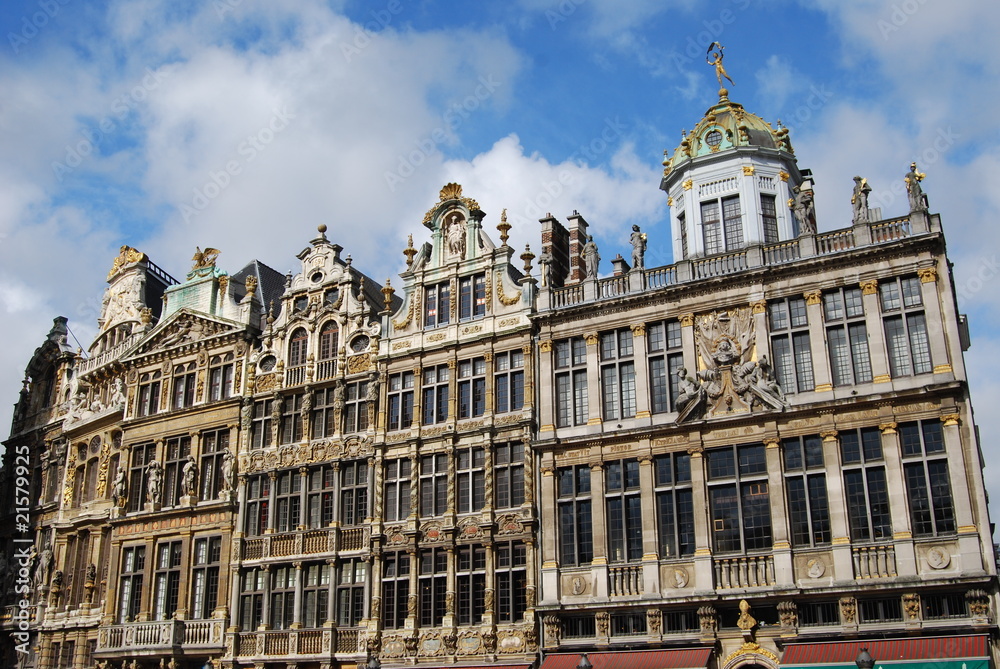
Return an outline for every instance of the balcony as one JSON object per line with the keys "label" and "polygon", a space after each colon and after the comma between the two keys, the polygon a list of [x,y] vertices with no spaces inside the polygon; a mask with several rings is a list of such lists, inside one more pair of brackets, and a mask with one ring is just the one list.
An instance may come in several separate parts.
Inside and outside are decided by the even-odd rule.
{"label": "balcony", "polygon": [[127,647],[131,653],[153,656],[181,651],[188,652],[201,650],[218,652],[223,648],[225,620],[213,619],[211,620],[176,620],[141,622],[119,624],[101,628],[99,634],[97,652],[118,651]]}
{"label": "balcony", "polygon": [[288,557],[362,550],[368,548],[371,528],[365,527],[357,528],[334,528],[300,531],[240,539],[236,540],[234,559],[248,561],[277,557]]}
{"label": "balcony", "polygon": [[768,555],[752,556],[726,558],[717,558],[713,560],[714,564],[715,587],[720,590],[753,588],[773,586],[775,582],[774,557]]}
{"label": "balcony", "polygon": [[253,632],[242,632],[235,634],[233,648],[236,656],[242,659],[253,658],[270,658],[308,655],[307,656],[355,655],[365,651],[359,648],[360,630],[356,628],[342,629],[323,629],[293,630],[265,630]]}

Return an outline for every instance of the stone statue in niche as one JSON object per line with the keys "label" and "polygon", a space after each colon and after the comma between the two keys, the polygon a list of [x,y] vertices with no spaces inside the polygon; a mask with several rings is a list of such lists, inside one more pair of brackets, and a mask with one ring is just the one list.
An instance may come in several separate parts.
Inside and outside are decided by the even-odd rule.
{"label": "stone statue in niche", "polygon": [[223,455],[221,466],[221,493],[227,493],[235,489],[235,458],[231,452],[227,450]]}
{"label": "stone statue in niche", "polygon": [[197,480],[197,464],[193,455],[189,454],[182,468],[182,484],[184,495],[191,497],[195,497],[197,490],[196,482]]}
{"label": "stone statue in niche", "polygon": [[446,228],[446,235],[448,247],[450,253],[464,259],[466,251],[466,221],[457,213],[451,215]]}
{"label": "stone statue in niche", "polygon": [[158,461],[152,460],[147,466],[147,502],[154,504],[159,503],[162,489],[162,467]]}
{"label": "stone statue in niche", "polygon": [[117,507],[123,507],[127,500],[127,489],[126,474],[123,467],[119,467],[113,482],[112,489],[112,498],[113,504]]}

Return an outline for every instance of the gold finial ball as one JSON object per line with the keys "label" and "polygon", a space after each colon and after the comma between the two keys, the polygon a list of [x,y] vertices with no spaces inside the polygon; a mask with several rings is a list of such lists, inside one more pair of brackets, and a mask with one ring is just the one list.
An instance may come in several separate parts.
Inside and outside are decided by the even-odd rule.
{"label": "gold finial ball", "polygon": [[318,232],[322,233],[320,234],[324,234],[326,233],[328,228],[326,224],[320,224],[317,228]]}

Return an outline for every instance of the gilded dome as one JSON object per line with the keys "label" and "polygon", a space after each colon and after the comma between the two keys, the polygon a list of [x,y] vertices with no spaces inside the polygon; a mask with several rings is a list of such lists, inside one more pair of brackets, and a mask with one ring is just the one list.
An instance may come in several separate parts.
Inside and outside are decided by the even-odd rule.
{"label": "gilded dome", "polygon": [[690,133],[686,135],[671,157],[664,155],[664,177],[686,160],[743,146],[757,146],[784,151],[790,154],[794,153],[788,135],[788,128],[780,127],[776,130],[767,122],[758,116],[745,110],[741,104],[729,101],[726,91],[722,88],[719,102],[710,108]]}

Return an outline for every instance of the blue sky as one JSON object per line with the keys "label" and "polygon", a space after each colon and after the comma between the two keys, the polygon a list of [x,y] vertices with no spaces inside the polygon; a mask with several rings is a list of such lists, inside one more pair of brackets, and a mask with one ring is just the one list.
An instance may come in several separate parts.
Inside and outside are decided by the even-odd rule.
{"label": "blue sky", "polygon": [[688,0],[512,0],[500,4],[394,0],[278,3],[256,0],[85,2],[80,0],[10,1],[0,4],[0,300],[0,313],[8,325],[0,357],[0,422],[7,426],[25,364],[57,315],[64,315],[85,347],[94,335],[106,272],[121,243],[137,246],[173,275],[183,278],[195,246],[220,248],[219,264],[233,272],[254,256],[283,272],[323,222],[359,268],[382,280],[401,271],[406,237],[426,238],[420,221],[444,183],[457,180],[486,212],[489,232],[507,207],[514,244],[538,246],[537,218],[549,211],[562,219],[576,208],[588,219],[605,261],[626,250],[628,230],[636,222],[649,234],[648,266],[671,263],[665,195],[658,190],[660,162],[716,99],[717,84],[703,54],[712,39],[724,43],[732,98],[769,121],[788,125],[800,166],[815,172],[819,231],[848,226],[851,177],[866,175],[886,216],[906,213],[900,182],[912,159],[925,171],[931,210],[943,214],[963,312],[970,313],[974,344],[967,357],[982,433],[988,487],[1000,495],[999,418],[991,408],[1000,398],[998,315],[1000,138],[994,116],[1000,96],[1000,57],[981,37],[1000,32],[1000,3],[916,0],[723,0],[711,3]]}

